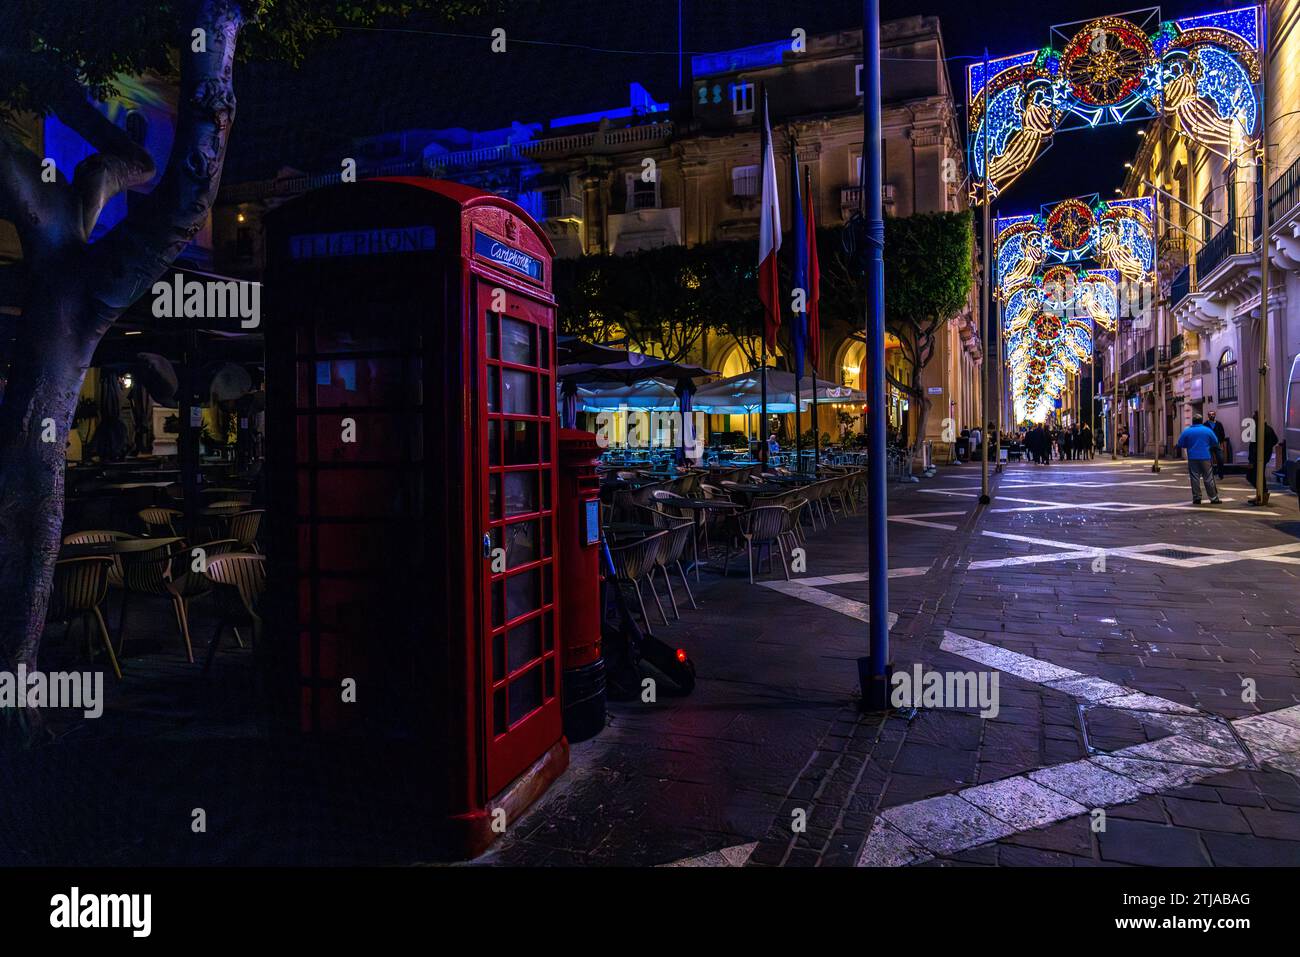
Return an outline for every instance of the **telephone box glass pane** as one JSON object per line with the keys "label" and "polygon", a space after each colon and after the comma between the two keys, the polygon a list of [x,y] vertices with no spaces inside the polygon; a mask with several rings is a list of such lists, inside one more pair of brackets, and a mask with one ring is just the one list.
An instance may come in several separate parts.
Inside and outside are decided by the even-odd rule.
{"label": "telephone box glass pane", "polygon": [[538,510],[538,488],[537,473],[533,471],[505,473],[504,478],[506,515],[515,515],[531,513]]}
{"label": "telephone box glass pane", "polygon": [[538,422],[511,421],[506,423],[505,466],[515,465],[534,464],[538,462]]}
{"label": "telephone box glass pane", "polygon": [[510,628],[507,637],[509,670],[513,672],[525,666],[539,656],[541,651],[540,618],[535,617]]}
{"label": "telephone box glass pane", "polygon": [[[506,566],[508,570],[534,561],[541,556],[539,550],[538,522],[534,520],[511,524],[503,528],[499,527],[492,530],[493,545],[505,548]],[[502,534],[504,530],[504,544],[502,547]]]}
{"label": "telephone box glass pane", "polygon": [[501,319],[501,342],[502,352],[501,357],[504,361],[521,365],[536,366],[536,326],[507,316]]}
{"label": "telephone box glass pane", "polygon": [[509,720],[512,725],[542,704],[542,667],[535,667],[509,684]]}
{"label": "telephone box glass pane", "polygon": [[[507,620],[512,620],[539,608],[538,595],[539,578],[538,569],[531,570],[514,575],[507,579],[507,607],[506,614]],[[512,669],[520,666],[512,662]]]}
{"label": "telephone box glass pane", "polygon": [[486,316],[486,327],[485,332],[487,357],[493,359],[500,359],[500,340],[498,328],[498,315],[489,311]]}
{"label": "telephone box glass pane", "polygon": [[501,411],[507,414],[537,415],[536,376],[532,373],[506,368],[501,369]]}

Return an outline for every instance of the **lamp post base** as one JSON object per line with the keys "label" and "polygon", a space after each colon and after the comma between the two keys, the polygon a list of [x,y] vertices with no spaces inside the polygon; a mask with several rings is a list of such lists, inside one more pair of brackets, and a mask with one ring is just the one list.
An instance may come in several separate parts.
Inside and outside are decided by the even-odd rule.
{"label": "lamp post base", "polygon": [[893,710],[890,698],[893,670],[892,664],[885,665],[883,674],[872,674],[871,658],[858,658],[858,668],[861,693],[860,710],[865,713],[883,712]]}

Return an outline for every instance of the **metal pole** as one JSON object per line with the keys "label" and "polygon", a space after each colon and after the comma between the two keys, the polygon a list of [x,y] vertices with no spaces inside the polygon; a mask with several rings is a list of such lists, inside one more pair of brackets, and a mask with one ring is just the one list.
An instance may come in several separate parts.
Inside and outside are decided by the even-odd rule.
{"label": "metal pole", "polygon": [[863,79],[864,101],[863,189],[867,203],[868,256],[865,323],[867,376],[869,465],[867,480],[868,490],[869,658],[858,660],[862,710],[881,711],[889,709],[891,669],[889,646],[889,617],[885,418],[884,228],[882,186],[881,127],[880,0],[864,0],[863,51]]}
{"label": "metal pole", "polygon": [[761,352],[761,364],[760,369],[761,391],[760,423],[759,438],[759,451],[758,460],[763,466],[767,466],[768,456],[767,388],[767,365],[766,328],[764,328]]}
{"label": "metal pole", "polygon": [[[812,386],[812,403],[811,410],[812,426],[814,434],[814,476],[819,469],[820,461],[820,432],[817,397],[818,361],[820,357],[820,329],[814,330],[809,326],[809,337],[813,339],[815,331],[815,338],[818,344],[818,357],[810,363],[813,381]],[[811,167],[805,167],[806,200],[810,205],[813,201],[813,194],[811,174]],[[812,250],[816,250],[816,237],[814,233],[805,237]],[[820,310],[815,321],[820,322]],[[815,225],[816,216],[812,219]]]}
{"label": "metal pole", "polygon": [[[760,442],[758,459],[762,467],[760,471],[765,470],[768,460],[767,367],[767,323],[765,314],[761,334],[761,357],[760,364],[761,398],[759,441]],[[761,106],[764,122],[760,137],[760,164],[766,169],[768,142],[768,121],[766,93],[765,85],[760,85]],[[777,235],[772,238],[774,243],[779,242],[781,236]],[[762,209],[761,216],[767,216],[767,209]]]}
{"label": "metal pole", "polygon": [[982,374],[981,417],[979,426],[982,437],[981,446],[981,485],[980,504],[989,504],[991,500],[989,493],[989,447],[992,437],[988,428],[988,413],[992,379],[992,357],[989,319],[991,296],[991,228],[990,224],[991,200],[989,193],[989,145],[988,94],[989,63],[987,47],[984,52],[984,72],[985,86],[982,92],[984,97],[983,148],[983,220],[982,243],[983,273],[981,320],[982,333],[981,337],[984,352]]}
{"label": "metal pole", "polygon": [[1095,359],[1096,355],[1095,328],[1094,324],[1094,339],[1093,346],[1089,356],[1089,392],[1088,399],[1089,403],[1087,424],[1090,432],[1090,446],[1087,450],[1089,460],[1095,454],[1096,430],[1096,401],[1097,389]]}
{"label": "metal pole", "polygon": [[1120,336],[1122,319],[1117,313],[1115,320],[1115,326],[1113,356],[1113,423],[1111,440],[1112,452],[1112,460],[1118,460],[1120,415],[1119,390],[1120,356]]}
{"label": "metal pole", "polygon": [[[802,473],[802,435],[801,390],[803,371],[803,366],[801,362],[795,372],[795,408],[796,442],[795,473]],[[788,138],[791,154],[791,204],[792,218],[800,218],[804,216],[804,210],[796,208],[795,197],[799,196],[799,175],[797,145],[792,134]],[[799,314],[792,310],[791,317],[791,332],[796,354],[802,349],[797,343],[800,336],[799,323]],[[807,348],[806,322],[807,314],[807,290],[808,282],[806,273],[802,280],[804,288],[805,301],[803,314],[805,332],[803,339],[802,351],[806,354]],[[804,252],[795,247],[792,251],[792,277],[797,268],[799,258]],[[792,239],[796,239],[802,229],[806,230],[806,217],[802,223],[792,224]],[[815,370],[814,372],[814,393],[815,391]],[[807,239],[805,234],[805,251]]]}
{"label": "metal pole", "polygon": [[[1156,473],[1161,471],[1160,458],[1165,416],[1164,393],[1161,365],[1161,351],[1164,341],[1163,329],[1164,303],[1161,297],[1160,272],[1160,242],[1163,223],[1161,198],[1158,192],[1153,196],[1155,213],[1154,232],[1154,282],[1152,306],[1155,311],[1154,377],[1156,391],[1156,420],[1153,432],[1154,457],[1151,472]],[[1161,166],[1165,163],[1164,144],[1164,114],[1162,109],[1159,124],[1160,134],[1157,146],[1161,152]],[[1163,182],[1163,169],[1157,176]]]}
{"label": "metal pole", "polygon": [[1268,93],[1268,71],[1270,63],[1270,44],[1267,5],[1261,11],[1264,26],[1260,47],[1261,69],[1260,151],[1258,161],[1260,220],[1260,259],[1261,287],[1259,337],[1259,375],[1257,399],[1257,420],[1255,424],[1255,463],[1256,475],[1254,504],[1262,506],[1269,504],[1266,469],[1265,436],[1269,405],[1268,379],[1270,266],[1270,236],[1271,228],[1267,171],[1268,167],[1267,156],[1269,128],[1268,119],[1269,98]]}
{"label": "metal pole", "polygon": [[996,301],[994,320],[996,331],[996,360],[995,373],[997,385],[996,389],[997,401],[997,413],[996,423],[999,440],[995,468],[995,473],[1001,473],[1003,469],[1000,448],[1000,442],[1005,426],[1004,391],[1005,387],[1004,350],[1002,341],[1003,325],[1003,303],[999,296]]}

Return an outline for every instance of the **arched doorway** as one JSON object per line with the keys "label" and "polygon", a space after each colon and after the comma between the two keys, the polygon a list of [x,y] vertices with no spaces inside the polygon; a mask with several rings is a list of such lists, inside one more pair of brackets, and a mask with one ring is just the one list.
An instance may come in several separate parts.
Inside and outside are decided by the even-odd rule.
{"label": "arched doorway", "polygon": [[[739,375],[758,369],[758,362],[749,356],[762,356],[762,340],[755,338],[741,342],[733,340],[722,354],[720,360],[714,359],[714,366],[723,378]],[[735,414],[710,416],[710,431],[739,432],[751,438],[757,438],[759,431],[759,416],[756,409],[753,415]],[[768,352],[767,363],[769,368],[777,368],[784,354],[778,346],[775,352]]]}
{"label": "arched doorway", "polygon": [[[893,432],[897,432],[903,441],[909,441],[909,417],[912,413],[912,402],[909,396],[890,382],[910,383],[912,379],[912,361],[900,338],[892,332],[886,332],[885,364],[888,377],[886,383],[886,411],[887,427]],[[838,352],[836,367],[840,384],[865,392],[867,388],[866,345],[864,339],[856,334],[843,342]],[[847,408],[855,420],[847,428],[860,433],[866,428],[860,407],[854,411]]]}

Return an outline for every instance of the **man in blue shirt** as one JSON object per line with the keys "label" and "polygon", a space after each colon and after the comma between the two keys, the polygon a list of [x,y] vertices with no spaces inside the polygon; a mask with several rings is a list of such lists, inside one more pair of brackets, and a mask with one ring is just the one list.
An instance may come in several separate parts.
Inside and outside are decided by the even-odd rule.
{"label": "man in blue shirt", "polygon": [[1213,460],[1214,450],[1218,445],[1218,438],[1213,430],[1206,426],[1202,416],[1198,414],[1193,416],[1192,425],[1183,430],[1176,444],[1186,451],[1193,504],[1201,504],[1203,487],[1209,491],[1211,504],[1219,504],[1220,500],[1213,471]]}

